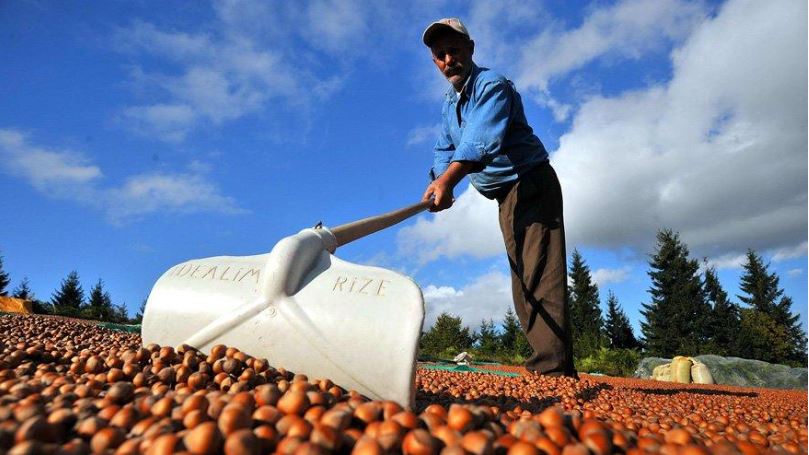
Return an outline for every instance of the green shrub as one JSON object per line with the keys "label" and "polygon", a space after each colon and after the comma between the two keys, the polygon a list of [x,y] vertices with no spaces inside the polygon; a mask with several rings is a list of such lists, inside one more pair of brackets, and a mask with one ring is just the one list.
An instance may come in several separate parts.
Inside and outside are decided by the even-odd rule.
{"label": "green shrub", "polygon": [[603,347],[593,354],[580,359],[575,359],[575,364],[578,371],[588,373],[599,373],[611,376],[628,377],[632,375],[640,360],[641,356],[639,351],[631,349],[610,349]]}
{"label": "green shrub", "polygon": [[504,365],[513,365],[520,366],[524,365],[526,358],[518,353],[512,354],[500,351],[494,354],[483,352],[475,348],[469,348],[462,351],[453,348],[449,348],[437,353],[427,352],[420,350],[418,356],[419,361],[435,362],[440,361],[450,361],[461,352],[467,352],[472,356],[473,362],[492,362]]}

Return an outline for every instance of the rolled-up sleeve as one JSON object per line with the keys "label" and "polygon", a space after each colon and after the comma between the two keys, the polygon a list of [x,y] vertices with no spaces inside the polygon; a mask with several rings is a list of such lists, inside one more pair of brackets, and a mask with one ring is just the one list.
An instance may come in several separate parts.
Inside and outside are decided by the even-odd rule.
{"label": "rolled-up sleeve", "polygon": [[460,143],[452,155],[451,162],[462,161],[475,163],[476,172],[481,170],[499,154],[509,123],[512,100],[510,85],[507,81],[498,80],[487,83],[484,87],[466,119]]}
{"label": "rolled-up sleeve", "polygon": [[437,141],[434,147],[434,160],[432,169],[430,171],[430,176],[431,180],[434,180],[446,171],[451,161],[455,151],[455,147],[451,139],[448,128],[446,117],[442,118],[441,132]]}

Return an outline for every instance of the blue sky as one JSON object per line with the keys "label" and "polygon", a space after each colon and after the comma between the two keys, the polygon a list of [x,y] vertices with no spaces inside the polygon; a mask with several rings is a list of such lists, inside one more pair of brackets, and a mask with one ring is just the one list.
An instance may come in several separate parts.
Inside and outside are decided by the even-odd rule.
{"label": "blue sky", "polygon": [[[696,2],[674,0],[445,2],[441,1],[389,2],[340,1],[270,2],[244,0],[204,2],[3,2],[0,8],[0,187],[0,251],[14,288],[25,275],[39,298],[48,299],[71,269],[78,272],[87,291],[101,277],[116,303],[125,302],[133,315],[157,278],[171,266],[192,258],[265,253],[280,239],[322,221],[330,227],[414,203],[425,189],[445,83],[419,39],[426,24],[442,16],[461,16],[476,41],[475,62],[507,74],[521,92],[529,121],[548,149],[563,186],[569,251],[578,248],[595,275],[604,305],[611,289],[637,329],[640,304],[648,301],[648,260],[658,228],[677,230],[693,254],[717,267],[725,289],[735,298],[745,252],[752,247],[767,260],[807,325],[807,57],[806,2],[739,0]],[[507,268],[494,205],[461,182],[453,209],[436,215],[426,214],[337,250],[343,260],[392,268],[412,276],[424,290],[429,324],[441,310],[459,314],[474,328],[486,317],[499,321],[511,303]]]}

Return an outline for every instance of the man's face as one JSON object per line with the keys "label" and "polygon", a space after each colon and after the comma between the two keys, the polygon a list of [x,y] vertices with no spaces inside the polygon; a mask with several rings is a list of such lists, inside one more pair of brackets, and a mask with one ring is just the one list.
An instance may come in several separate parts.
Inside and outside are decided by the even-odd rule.
{"label": "man's face", "polygon": [[431,46],[431,49],[433,61],[439,70],[455,88],[457,90],[461,89],[465,80],[472,68],[472,57],[474,49],[474,42],[462,35],[457,33],[445,33],[435,38]]}

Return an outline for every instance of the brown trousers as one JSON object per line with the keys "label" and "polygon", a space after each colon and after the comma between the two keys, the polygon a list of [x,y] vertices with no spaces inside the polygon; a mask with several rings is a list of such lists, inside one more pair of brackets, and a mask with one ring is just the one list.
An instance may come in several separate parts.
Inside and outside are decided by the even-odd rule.
{"label": "brown trousers", "polygon": [[566,256],[562,196],[560,184],[553,168],[548,163],[538,166],[523,176],[507,193],[498,198],[500,223],[511,269],[513,298],[516,313],[534,353],[526,362],[526,368],[543,374],[572,376],[577,377],[573,361],[569,322],[569,305],[567,301]]}

